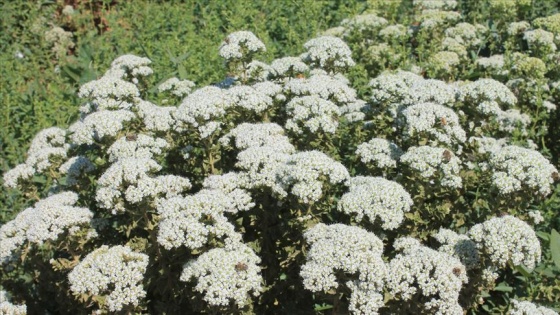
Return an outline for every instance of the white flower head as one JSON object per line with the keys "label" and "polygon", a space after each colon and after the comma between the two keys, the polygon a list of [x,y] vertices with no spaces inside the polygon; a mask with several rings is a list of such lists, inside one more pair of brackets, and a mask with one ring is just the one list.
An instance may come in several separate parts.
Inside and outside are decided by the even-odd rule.
{"label": "white flower head", "polygon": [[302,59],[315,67],[318,67],[325,70],[335,72],[354,66],[355,64],[352,58],[352,53],[350,49],[342,39],[331,36],[323,36],[309,40],[304,44],[304,48],[308,51],[302,55]]}
{"label": "white flower head", "polygon": [[78,201],[78,194],[71,192],[63,192],[38,201],[32,208],[28,208],[23,211],[13,220],[0,227],[0,263],[7,263],[13,260],[15,254],[25,242],[41,245],[46,241],[56,241],[61,234],[65,232],[71,233],[75,228],[88,225],[93,217],[93,213],[89,209],[76,207],[72,206]]}
{"label": "white flower head", "polygon": [[184,97],[190,93],[194,87],[195,83],[191,81],[187,80],[179,80],[178,78],[172,77],[162,83],[157,87],[160,92],[169,91],[174,95],[178,97]]}
{"label": "white flower head", "polygon": [[97,142],[116,137],[119,132],[124,129],[124,124],[129,121],[133,120],[136,116],[133,112],[126,110],[116,110],[118,111],[102,110],[104,111],[95,112],[85,117],[85,119],[79,121],[70,126],[68,130],[72,133],[70,137],[73,143],[77,145],[86,144],[90,145],[97,141]]}
{"label": "white flower head", "polygon": [[458,116],[453,110],[445,106],[432,103],[421,103],[407,107],[402,112],[404,126],[403,130],[405,139],[413,139],[419,136],[427,136],[430,142],[452,146],[461,144],[466,141],[466,134],[460,125]]}
{"label": "white flower head", "polygon": [[285,57],[283,58],[275,59],[271,64],[272,72],[275,77],[294,77],[300,74],[307,72],[309,69],[308,65],[303,62],[300,58],[296,57]]}
{"label": "white flower head", "polygon": [[225,59],[229,61],[235,60],[250,59],[254,54],[266,51],[266,48],[263,42],[258,39],[252,32],[248,31],[240,31],[229,34],[226,38],[222,43],[219,49],[219,55]]}
{"label": "white flower head", "polygon": [[263,291],[262,280],[260,273],[261,268],[258,265],[261,261],[251,248],[244,244],[240,243],[228,248],[215,248],[206,252],[195,259],[190,261],[185,265],[179,280],[187,282],[194,279],[196,283],[194,290],[203,294],[203,300],[213,306],[228,306],[232,303],[239,307],[243,307],[249,303],[251,296],[257,296]]}
{"label": "white flower head", "polygon": [[418,147],[412,147],[402,156],[399,161],[409,166],[413,171],[417,172],[426,180],[439,180],[442,187],[458,188],[462,187],[462,179],[459,175],[461,162],[459,158],[455,156],[452,152],[446,149],[442,148],[427,146],[422,146]]}
{"label": "white flower head", "polygon": [[3,186],[10,188],[17,188],[20,182],[28,180],[34,176],[36,170],[32,167],[24,163],[25,164],[20,164],[3,174],[3,179],[4,181]]}
{"label": "white flower head", "polygon": [[153,131],[168,131],[174,128],[176,124],[176,122],[174,118],[174,114],[177,109],[176,107],[164,107],[158,106],[147,101],[141,100],[137,105],[138,115],[142,120],[145,126],[146,130]]}
{"label": "white flower head", "polygon": [[328,178],[329,184],[336,184],[344,182],[350,177],[347,169],[339,162],[335,161],[323,153],[318,151],[308,151],[304,152],[299,152],[294,154],[289,157],[285,164],[278,167],[277,176],[277,180],[285,192],[289,189],[291,193],[301,199],[303,203],[310,203],[318,201],[322,195],[323,183],[321,178]]}
{"label": "white flower head", "polygon": [[177,248],[183,246],[192,249],[197,249],[206,245],[211,238],[223,239],[227,243],[238,241],[242,238],[235,230],[233,226],[224,215],[225,211],[234,213],[238,211],[237,204],[233,199],[235,195],[226,194],[223,190],[215,189],[204,189],[195,194],[184,197],[174,197],[157,200],[157,210],[160,215],[160,219],[157,239],[159,244],[168,249]]}
{"label": "white flower head", "polygon": [[460,260],[464,265],[467,271],[468,270],[480,268],[480,259],[476,245],[476,243],[467,236],[458,234],[448,229],[441,228],[433,237],[442,245],[438,248],[438,251],[448,254]]}
{"label": "white flower head", "polygon": [[147,58],[143,57],[139,57],[134,55],[124,55],[115,59],[111,64],[111,68],[106,72],[105,76],[111,76],[134,82],[136,85],[139,77],[145,77],[151,75],[154,71],[148,66],[151,64],[151,60]]}
{"label": "white flower head", "polygon": [[462,285],[468,282],[465,266],[459,260],[445,253],[439,252],[422,245],[417,240],[406,237],[395,240],[394,249],[402,251],[389,262],[386,287],[391,294],[404,301],[410,300],[413,296],[417,296],[426,310],[439,314],[462,314],[463,312],[458,300]]}
{"label": "white flower head", "polygon": [[116,140],[107,150],[109,157],[109,162],[113,162],[125,158],[143,158],[150,159],[158,155],[162,154],[163,150],[168,148],[169,146],[168,142],[160,138],[154,138],[148,135],[142,134],[130,134]]}
{"label": "white flower head", "polygon": [[331,133],[331,134],[335,133],[338,126],[338,117],[340,113],[339,109],[334,103],[313,95],[312,96],[294,97],[286,106],[286,110],[288,117],[285,128],[299,134],[303,133],[306,130],[313,134],[320,132]]}
{"label": "white flower head", "polygon": [[109,110],[116,110],[120,109],[124,110],[128,110],[132,109],[140,95],[138,87],[134,84],[124,80],[119,77],[111,76],[106,75],[97,80],[91,81],[81,86],[78,95],[79,97],[89,99],[90,101],[89,105],[94,111]]}
{"label": "white flower head", "polygon": [[[348,287],[353,291],[351,299],[352,308],[359,309],[368,308],[375,311],[384,305],[382,297],[382,290],[387,271],[387,267],[382,258],[383,248],[383,243],[376,235],[358,227],[341,224],[326,225],[321,223],[306,231],[304,236],[310,248],[307,254],[307,262],[302,266],[300,274],[303,279],[303,284],[306,289],[315,292],[325,292],[339,286],[336,272],[341,271],[350,276],[354,276],[356,280],[347,282]],[[364,294],[372,300],[368,302],[364,300]]]}
{"label": "white flower head", "polygon": [[508,194],[516,192],[530,192],[546,196],[551,193],[551,185],[554,181],[554,174],[558,174],[557,170],[542,154],[535,150],[522,148],[517,146],[507,146],[497,150],[492,151],[489,160],[489,165],[493,172],[492,179],[493,183],[502,194]]}
{"label": "white flower head", "polygon": [[27,313],[27,309],[26,305],[19,305],[13,304],[11,303],[7,292],[3,290],[0,290],[0,314],[13,315],[26,315]]}
{"label": "white flower head", "polygon": [[85,173],[93,172],[96,168],[94,164],[85,156],[76,156],[71,158],[66,162],[60,166],[59,170],[61,174],[67,174],[67,185],[73,185],[77,184],[79,180],[83,175]]}
{"label": "white flower head", "polygon": [[358,145],[356,153],[360,158],[362,162],[367,164],[370,163],[374,164],[377,168],[396,168],[398,160],[403,153],[402,149],[392,142],[388,140],[380,138],[374,138],[369,141]]}
{"label": "white flower head", "polygon": [[285,85],[285,91],[296,96],[309,96],[314,95],[330,101],[340,106],[357,101],[357,92],[352,88],[341,78],[324,74],[316,74],[306,79],[300,79],[298,78],[289,80]]}
{"label": "white flower head", "polygon": [[273,99],[268,95],[250,86],[242,85],[238,85],[230,88],[226,91],[228,99],[231,102],[230,107],[238,107],[248,111],[256,113],[260,113],[266,110],[271,107],[273,103]]}
{"label": "white flower head", "polygon": [[517,99],[513,93],[503,84],[493,79],[488,79],[479,79],[473,82],[461,86],[459,93],[459,100],[468,104],[476,105],[479,103],[486,101],[495,101],[501,106],[508,108],[512,107],[517,103]]}
{"label": "white flower head", "polygon": [[356,221],[361,221],[365,215],[371,223],[375,222],[378,217],[381,220],[383,229],[391,230],[396,228],[401,224],[404,219],[404,214],[409,211],[413,203],[411,196],[400,184],[380,177],[370,177],[358,176],[348,180],[349,191],[342,196],[338,204],[338,210],[348,214],[355,216]]}
{"label": "white flower head", "polygon": [[142,284],[148,263],[149,257],[144,254],[133,252],[128,246],[117,246],[109,247],[104,245],[87,255],[69,274],[68,278],[70,285],[70,290],[76,294],[89,294],[97,296],[105,296],[106,307],[111,312],[121,311],[125,306],[138,306],[146,295],[145,291]]}
{"label": "white flower head", "polygon": [[512,216],[506,215],[505,216],[492,218],[482,223],[474,225],[468,232],[469,238],[475,242],[481,257],[488,259],[493,266],[500,268],[504,268],[508,262],[516,266],[523,264],[529,269],[534,269],[535,265],[541,261],[541,250],[540,243],[534,230],[525,222]]}
{"label": "white flower head", "polygon": [[515,299],[511,299],[511,304],[513,305],[512,309],[508,313],[508,315],[558,315],[558,313],[551,309],[547,308],[543,306],[540,306],[528,301],[519,301]]}
{"label": "white flower head", "polygon": [[258,124],[242,123],[223,136],[219,141],[222,145],[235,148],[239,150],[243,150],[254,147],[271,146],[277,147],[279,151],[289,153],[294,152],[295,148],[289,143],[289,139],[284,134],[284,129],[280,126],[274,123],[260,123]]}

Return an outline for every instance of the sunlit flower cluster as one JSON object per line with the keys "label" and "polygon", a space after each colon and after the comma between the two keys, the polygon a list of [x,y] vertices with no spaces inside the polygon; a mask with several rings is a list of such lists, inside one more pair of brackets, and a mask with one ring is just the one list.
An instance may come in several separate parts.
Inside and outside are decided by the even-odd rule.
{"label": "sunlit flower cluster", "polygon": [[541,249],[539,241],[533,229],[526,223],[512,216],[506,215],[501,217],[496,217],[474,226],[469,230],[468,234],[469,238],[475,242],[476,246],[480,253],[480,256],[490,260],[493,265],[501,268],[505,267],[508,262],[516,266],[523,264],[523,265],[532,270],[541,259]]}
{"label": "sunlit flower cluster", "polygon": [[70,284],[70,290],[75,294],[80,294],[84,293],[99,296],[106,296],[105,303],[108,310],[112,312],[118,311],[129,305],[138,306],[146,296],[142,283],[144,279],[144,274],[148,265],[148,256],[144,254],[133,252],[129,247],[123,246],[119,246],[109,247],[104,245],[87,255],[68,275],[68,279]]}
{"label": "sunlit flower cluster", "polygon": [[254,252],[251,248],[241,243],[224,248],[216,248],[209,250],[185,265],[179,280],[187,282],[194,278],[196,283],[194,290],[203,294],[203,300],[209,304],[215,306],[228,306],[231,302],[240,308],[248,304],[250,296],[258,296],[263,290],[262,278],[260,274],[261,269],[258,265],[261,260]]}
{"label": "sunlit flower cluster", "polygon": [[359,223],[365,215],[372,224],[379,218],[382,223],[382,228],[390,230],[396,228],[402,223],[405,213],[410,211],[410,209],[413,204],[411,197],[402,186],[395,182],[379,177],[372,177],[358,176],[348,180],[349,192],[343,195],[338,204],[338,210],[353,216]]}

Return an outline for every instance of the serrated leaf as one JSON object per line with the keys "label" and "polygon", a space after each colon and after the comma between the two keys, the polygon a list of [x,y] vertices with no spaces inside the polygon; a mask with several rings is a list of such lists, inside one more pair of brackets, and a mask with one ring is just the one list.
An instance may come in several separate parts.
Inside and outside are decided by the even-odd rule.
{"label": "serrated leaf", "polygon": [[560,269],[560,235],[554,228],[551,232],[550,239],[550,247],[552,259],[556,266],[556,267]]}

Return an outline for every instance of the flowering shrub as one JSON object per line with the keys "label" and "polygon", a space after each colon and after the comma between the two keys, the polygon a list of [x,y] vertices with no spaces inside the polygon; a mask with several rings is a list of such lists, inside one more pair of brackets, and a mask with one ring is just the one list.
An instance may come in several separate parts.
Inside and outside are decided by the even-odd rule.
{"label": "flowering shrub", "polygon": [[[4,174],[4,185],[39,201],[0,228],[2,287],[11,291],[13,305],[2,290],[1,306],[21,312],[45,309],[64,312],[133,313],[308,313],[332,308],[334,312],[362,314],[458,314],[489,310],[491,305],[515,315],[538,307],[515,300],[498,306],[499,293],[514,287],[517,272],[528,277],[544,257],[535,227],[551,214],[538,207],[552,194],[559,176],[556,167],[534,147],[540,133],[528,128],[547,119],[532,115],[543,106],[543,95],[535,85],[544,82],[544,76],[520,77],[524,70],[506,69],[523,82],[498,82],[503,73],[470,82],[452,81],[466,72],[459,65],[472,57],[467,53],[484,44],[487,27],[461,22],[455,1],[413,1],[419,9],[418,24],[407,33],[400,24],[389,29],[388,20],[370,13],[342,22],[340,36],[350,41],[379,32],[379,41],[398,52],[418,54],[418,64],[371,78],[367,93],[358,92],[347,77],[349,68],[369,60],[360,54],[354,61],[350,47],[338,36],[321,36],[307,42],[301,56],[277,58],[268,65],[255,59],[267,47],[250,31],[233,32],[220,44],[219,53],[230,73],[227,81],[198,88],[192,81],[168,78],[155,89],[150,59],[129,55],[118,57],[103,76],[82,86],[78,95],[85,99],[79,120],[66,129],[54,127],[40,132],[32,142],[26,161]],[[524,31],[526,41],[539,48],[534,57],[557,46],[544,45],[549,35]],[[437,35],[415,47],[398,47],[400,38],[426,39],[428,33]],[[470,60],[471,64],[491,72],[496,66]],[[34,277],[35,286],[21,280],[20,274]],[[512,57],[508,49],[502,62],[506,65]],[[165,95],[168,106],[157,105]],[[404,66],[401,60],[387,68]]]}

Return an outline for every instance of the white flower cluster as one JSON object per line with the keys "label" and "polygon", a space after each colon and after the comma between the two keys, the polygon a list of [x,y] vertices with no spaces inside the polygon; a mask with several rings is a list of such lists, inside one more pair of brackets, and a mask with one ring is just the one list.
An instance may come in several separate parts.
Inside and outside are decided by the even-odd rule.
{"label": "white flower cluster", "polygon": [[73,144],[78,145],[86,144],[90,145],[96,142],[104,141],[108,138],[116,137],[119,132],[124,128],[124,123],[132,120],[137,117],[133,112],[126,110],[118,110],[114,111],[110,110],[103,110],[101,111],[92,113],[88,115],[82,120],[80,120],[70,126],[68,130],[72,133],[70,137]]}
{"label": "white flower cluster", "polygon": [[111,64],[111,68],[106,72],[105,76],[112,76],[120,78],[131,81],[135,84],[139,83],[137,78],[152,75],[153,71],[148,65],[152,63],[148,58],[135,56],[136,55],[124,55],[115,59]]}
{"label": "white flower cluster", "polygon": [[447,37],[455,39],[459,43],[467,47],[474,47],[480,45],[482,41],[479,37],[479,29],[473,25],[469,23],[462,22],[452,27],[446,29],[445,34]]}
{"label": "white flower cluster", "polygon": [[315,74],[306,79],[292,79],[285,84],[285,91],[297,96],[314,95],[330,101],[338,105],[342,105],[356,101],[357,99],[356,91],[347,85],[349,84],[343,78],[321,74]]}
{"label": "white flower cluster", "polygon": [[403,134],[404,138],[412,139],[426,135],[431,143],[449,145],[457,145],[466,142],[466,134],[460,125],[458,116],[453,110],[442,105],[431,103],[422,103],[410,106],[403,110],[402,114],[404,118],[403,125],[404,123]]}
{"label": "white flower cluster", "polygon": [[491,137],[487,137],[483,136],[484,137],[473,137],[469,138],[469,143],[475,144],[477,147],[477,152],[481,154],[491,153],[492,152],[501,150],[502,147],[507,146],[509,140],[505,138],[500,139],[496,139]]}
{"label": "white flower cluster", "polygon": [[542,49],[548,52],[554,52],[557,48],[554,42],[554,34],[550,32],[546,31],[542,29],[537,29],[535,30],[529,30],[524,32],[523,38],[526,40],[530,47],[535,46],[540,49]]}
{"label": "white flower cluster", "polygon": [[448,254],[436,251],[422,245],[417,240],[406,237],[395,240],[394,248],[402,252],[396,255],[389,263],[386,284],[389,293],[401,300],[406,301],[420,296],[425,309],[435,314],[463,314],[463,310],[458,302],[459,294],[463,284],[468,282],[465,266],[457,259]]}
{"label": "white flower cluster", "polygon": [[35,173],[44,171],[53,165],[51,159],[66,159],[69,146],[66,142],[66,130],[56,127],[52,127],[40,131],[34,138],[27,153],[27,158],[25,164],[20,164],[11,170],[5,173],[3,177],[4,181],[4,186],[12,188],[16,188],[20,180],[25,180],[31,178]]}
{"label": "white flower cluster", "polygon": [[165,194],[167,198],[174,197],[191,188],[191,184],[189,180],[180,176],[170,175],[163,175],[156,177],[151,177],[150,174],[158,171],[162,168],[158,163],[153,160],[146,158],[123,158],[112,164],[98,180],[98,186],[96,194],[96,199],[99,207],[110,210],[112,214],[121,213],[127,210],[125,201],[129,203],[139,203],[146,200],[146,198],[154,198],[161,194]]}
{"label": "white flower cluster", "polygon": [[445,73],[451,72],[460,64],[460,60],[459,56],[456,52],[450,51],[441,51],[434,54],[430,57],[430,65],[437,70],[447,72]]}
{"label": "white flower cluster", "polygon": [[461,162],[459,158],[454,155],[449,150],[442,148],[427,146],[421,146],[419,147],[410,147],[406,153],[400,157],[400,162],[401,162],[407,165],[413,170],[420,173],[420,176],[426,179],[437,180],[441,176],[441,187],[460,188],[462,185],[462,179],[459,175]]}
{"label": "white flower cluster", "polygon": [[513,306],[511,310],[508,313],[508,315],[558,315],[558,313],[551,309],[541,306],[539,306],[528,301],[519,301],[515,299],[512,299],[511,302]]}
{"label": "white flower cluster", "polygon": [[287,195],[287,190],[307,204],[318,201],[322,197],[323,185],[322,178],[328,178],[329,184],[337,184],[346,181],[350,176],[347,169],[339,162],[335,161],[323,153],[318,151],[306,151],[296,153],[290,156],[284,164],[279,166],[276,174],[278,183],[282,188],[281,195]]}
{"label": "white flower cluster", "polygon": [[310,96],[296,97],[286,104],[286,111],[288,118],[286,122],[285,128],[301,135],[306,129],[313,134],[315,134],[319,131],[334,134],[338,126],[338,117],[340,114],[339,108],[333,103],[320,97],[311,94]]}
{"label": "white flower cluster", "polygon": [[500,54],[496,55],[493,55],[489,57],[479,57],[475,62],[476,65],[484,69],[493,71],[494,72],[499,74],[503,73],[500,71],[503,69],[504,65],[504,56]]}
{"label": "white flower cluster", "polygon": [[143,120],[146,130],[153,131],[168,131],[173,128],[177,124],[174,118],[174,114],[177,108],[172,106],[168,107],[164,107],[158,106],[147,101],[142,100],[137,104],[138,116]]}
{"label": "white flower cluster", "polygon": [[178,97],[184,97],[190,93],[194,87],[195,83],[191,81],[187,80],[180,80],[177,78],[173,77],[161,83],[158,87],[158,91],[162,92],[166,91],[170,91],[174,95]]}
{"label": "white flower cluster", "polygon": [[325,70],[335,72],[354,66],[355,64],[352,58],[352,53],[350,49],[342,39],[331,36],[321,36],[310,40],[304,44],[304,48],[308,51],[302,55],[302,59],[308,62],[315,67],[318,67]]}
{"label": "white flower cluster", "polygon": [[360,31],[364,31],[366,30],[371,31],[376,29],[381,28],[388,24],[388,22],[385,18],[378,16],[375,14],[363,14],[357,15],[351,18],[343,20],[340,25],[351,31],[355,30]]}
{"label": "white flower cluster", "polygon": [[82,98],[86,98],[90,99],[90,110],[98,111],[105,110],[116,110],[121,109],[128,110],[132,109],[140,95],[138,87],[134,84],[115,76],[106,75],[97,80],[91,81],[81,86],[79,91],[78,96]]}
{"label": "white flower cluster", "polygon": [[71,158],[66,162],[60,166],[59,170],[61,174],[66,174],[67,177],[66,182],[67,185],[76,185],[81,177],[85,173],[93,172],[96,168],[94,164],[85,156],[76,156]]}
{"label": "white flower cluster", "polygon": [[546,196],[551,193],[551,185],[554,181],[553,174],[557,173],[557,169],[538,151],[515,146],[506,146],[498,150],[492,152],[488,162],[493,172],[492,179],[494,184],[502,194],[508,194],[521,191],[534,193]]}
{"label": "white flower cluster", "polygon": [[477,106],[476,105],[485,101],[495,101],[501,106],[503,106],[507,108],[512,107],[517,103],[517,99],[513,93],[503,84],[493,79],[482,78],[461,86],[459,92],[459,101],[460,101]]}
{"label": "white flower cluster", "polygon": [[458,259],[461,261],[467,270],[475,269],[480,267],[480,259],[476,245],[477,244],[466,235],[460,235],[448,229],[441,228],[433,237],[442,245],[438,248],[438,251],[445,253]]}
{"label": "white flower cluster", "polygon": [[534,269],[535,265],[540,262],[541,256],[541,249],[539,241],[534,231],[527,223],[512,216],[506,215],[505,216],[492,218],[482,223],[474,225],[468,232],[469,238],[475,242],[480,254],[484,258],[488,258],[494,266],[502,268],[509,262],[516,266],[523,264],[530,269]]}
{"label": "white flower cluster", "polygon": [[413,81],[408,92],[413,98],[416,103],[433,103],[450,107],[452,107],[456,100],[456,96],[457,92],[455,87],[443,81],[432,79],[419,79]]}
{"label": "white flower cluster", "polygon": [[131,158],[146,159],[152,159],[156,155],[162,154],[162,150],[168,148],[169,144],[164,139],[158,138],[154,138],[148,135],[142,134],[134,135],[136,134],[130,134],[116,140],[107,150],[109,157],[109,162],[114,162],[121,159]]}
{"label": "white flower cluster", "polygon": [[364,111],[370,106],[364,101],[359,99],[354,102],[348,103],[339,107],[340,115],[345,118],[347,122],[351,123],[363,121],[365,117]]}
{"label": "white flower cluster", "polygon": [[[173,113],[175,119],[179,122],[185,123],[193,127],[198,129],[201,138],[203,139],[208,137],[215,132],[221,129],[219,120],[226,114],[226,110],[232,103],[228,93],[223,89],[213,86],[207,86],[197,90],[186,97],[182,102],[177,110]],[[183,126],[176,126],[179,132]]]}
{"label": "white flower cluster", "polygon": [[295,148],[289,143],[289,139],[284,134],[284,129],[276,123],[261,123],[257,124],[243,123],[237,126],[219,139],[219,142],[226,147],[233,147],[239,150],[244,150],[252,147],[273,146],[280,151],[290,153],[295,151]]}
{"label": "white flower cluster", "polygon": [[404,25],[398,24],[394,24],[396,25],[390,25],[384,28],[379,32],[379,36],[383,37],[384,39],[389,41],[392,40],[399,40],[404,39],[408,34],[407,29]]}
{"label": "white flower cluster", "polygon": [[535,210],[533,211],[529,211],[528,214],[529,218],[533,221],[534,224],[538,224],[544,221],[544,219],[540,211],[539,210]]}
{"label": "white flower cluster", "polygon": [[221,45],[219,49],[219,55],[227,60],[238,60],[245,59],[257,53],[266,51],[266,47],[252,32],[248,31],[240,31],[229,34]]}
{"label": "white flower cluster", "polygon": [[279,78],[286,77],[295,77],[299,74],[303,74],[309,70],[309,67],[300,58],[296,57],[286,57],[282,58],[276,59],[271,63],[272,72],[274,76]]}
{"label": "white flower cluster", "polygon": [[230,212],[246,211],[254,207],[255,205],[249,192],[244,188],[252,186],[247,181],[245,174],[233,172],[229,172],[221,175],[211,175],[206,178],[203,183],[203,187],[210,190],[218,190],[226,194],[228,199],[233,204],[225,211]]}
{"label": "white flower cluster", "polygon": [[350,300],[350,309],[355,313],[364,314],[366,309],[372,312],[367,314],[377,314],[377,309],[384,305],[382,291],[387,271],[387,267],[382,258],[383,248],[383,243],[376,235],[361,228],[342,224],[327,225],[320,223],[307,231],[304,236],[310,248],[307,254],[307,262],[302,266],[300,274],[303,279],[303,284],[306,289],[315,292],[325,292],[329,290],[338,288],[339,284],[335,272],[340,271],[356,277],[355,281],[350,281],[346,284],[353,290]]}
{"label": "white flower cluster", "polygon": [[3,186],[10,188],[17,188],[18,184],[20,180],[27,180],[31,178],[35,173],[35,169],[32,167],[24,163],[25,164],[20,164],[5,173],[3,177],[4,182]]}
{"label": "white flower cluster", "polygon": [[409,212],[413,202],[411,196],[401,185],[393,181],[387,180],[381,177],[372,177],[358,176],[348,180],[346,184],[349,186],[349,191],[342,196],[338,204],[338,210],[347,214],[355,216],[356,221],[360,222],[365,215],[372,224],[378,217],[382,222],[382,229],[391,230],[397,228],[402,222],[404,218],[404,213]]}
{"label": "white flower cluster", "polygon": [[356,155],[360,157],[363,163],[372,163],[379,168],[396,168],[398,160],[403,153],[400,147],[388,140],[379,138],[374,138],[357,146]]}
{"label": "white flower cluster", "polygon": [[133,252],[128,246],[117,246],[109,247],[104,245],[89,254],[69,273],[68,278],[70,285],[70,290],[75,294],[87,294],[95,296],[106,296],[105,305],[110,312],[118,312],[126,306],[138,306],[141,301],[146,295],[142,284],[148,263],[149,257],[144,254]]}
{"label": "white flower cluster", "polygon": [[263,62],[257,60],[253,60],[244,67],[242,63],[239,66],[239,71],[244,73],[242,74],[247,80],[249,79],[253,80],[257,82],[265,82],[271,76],[272,70],[271,66]]}
{"label": "white flower cluster", "polygon": [[0,290],[0,314],[11,315],[26,315],[27,313],[27,309],[26,305],[16,305],[11,303],[7,292],[3,290]]}
{"label": "white flower cluster", "polygon": [[522,34],[531,27],[529,22],[525,21],[521,21],[517,22],[513,22],[508,25],[507,32],[509,35],[513,36]]}
{"label": "white flower cluster", "polygon": [[184,197],[174,197],[157,200],[157,210],[160,215],[159,229],[157,239],[159,244],[168,249],[184,246],[191,249],[196,249],[205,246],[211,236],[218,238],[224,237],[226,243],[238,241],[242,238],[235,230],[233,226],[224,215],[225,211],[234,213],[239,211],[237,201],[233,200],[235,195],[226,193],[219,189],[204,189],[195,194]]}
{"label": "white flower cluster", "polygon": [[386,109],[394,118],[405,107],[413,104],[418,101],[415,95],[410,93],[410,88],[415,82],[422,81],[423,78],[410,72],[400,71],[401,72],[393,73],[385,72],[370,81],[372,106]]}
{"label": "white flower cluster", "polygon": [[446,11],[435,9],[424,9],[418,17],[420,21],[420,28],[428,31],[432,31],[435,28],[443,26],[446,24],[454,24],[458,22],[462,17],[459,12],[451,11]]}
{"label": "white flower cluster", "polygon": [[256,113],[260,113],[266,110],[272,106],[273,102],[272,98],[268,95],[250,86],[242,85],[238,85],[230,88],[225,92],[228,94],[228,100],[232,103],[227,107],[239,107],[248,111]]}
{"label": "white flower cluster", "polygon": [[251,295],[257,297],[263,290],[262,281],[259,264],[261,260],[254,252],[251,248],[244,244],[240,243],[224,248],[215,248],[208,251],[201,255],[196,259],[188,262],[185,266],[180,277],[181,281],[190,282],[194,277],[196,280],[196,285],[193,290],[204,294],[203,299],[209,304],[215,306],[229,306],[232,302],[238,307],[243,307],[249,303]]}
{"label": "white flower cluster", "polygon": [[267,187],[276,192],[284,192],[279,186],[276,179],[276,174],[279,167],[284,164],[290,155],[295,152],[294,146],[290,144],[289,139],[285,136],[283,128],[276,124],[270,123],[262,124],[243,124],[239,125],[219,140],[226,146],[232,146],[232,138],[235,138],[235,148],[244,150],[237,155],[237,162],[235,166],[243,171],[240,175],[244,177],[244,188],[251,189],[257,188],[258,189]]}
{"label": "white flower cluster", "polygon": [[16,218],[0,227],[0,263],[7,263],[13,260],[15,256],[15,252],[26,242],[40,245],[47,241],[55,241],[62,233],[67,232],[70,234],[77,231],[80,227],[88,225],[93,217],[93,213],[89,209],[76,207],[72,206],[78,201],[78,194],[71,192],[64,192],[46,198],[37,202],[33,208],[28,208],[18,214]]}
{"label": "white flower cluster", "polygon": [[456,8],[457,4],[458,4],[456,0],[413,0],[413,5],[416,7],[420,7],[425,10],[452,10]]}

